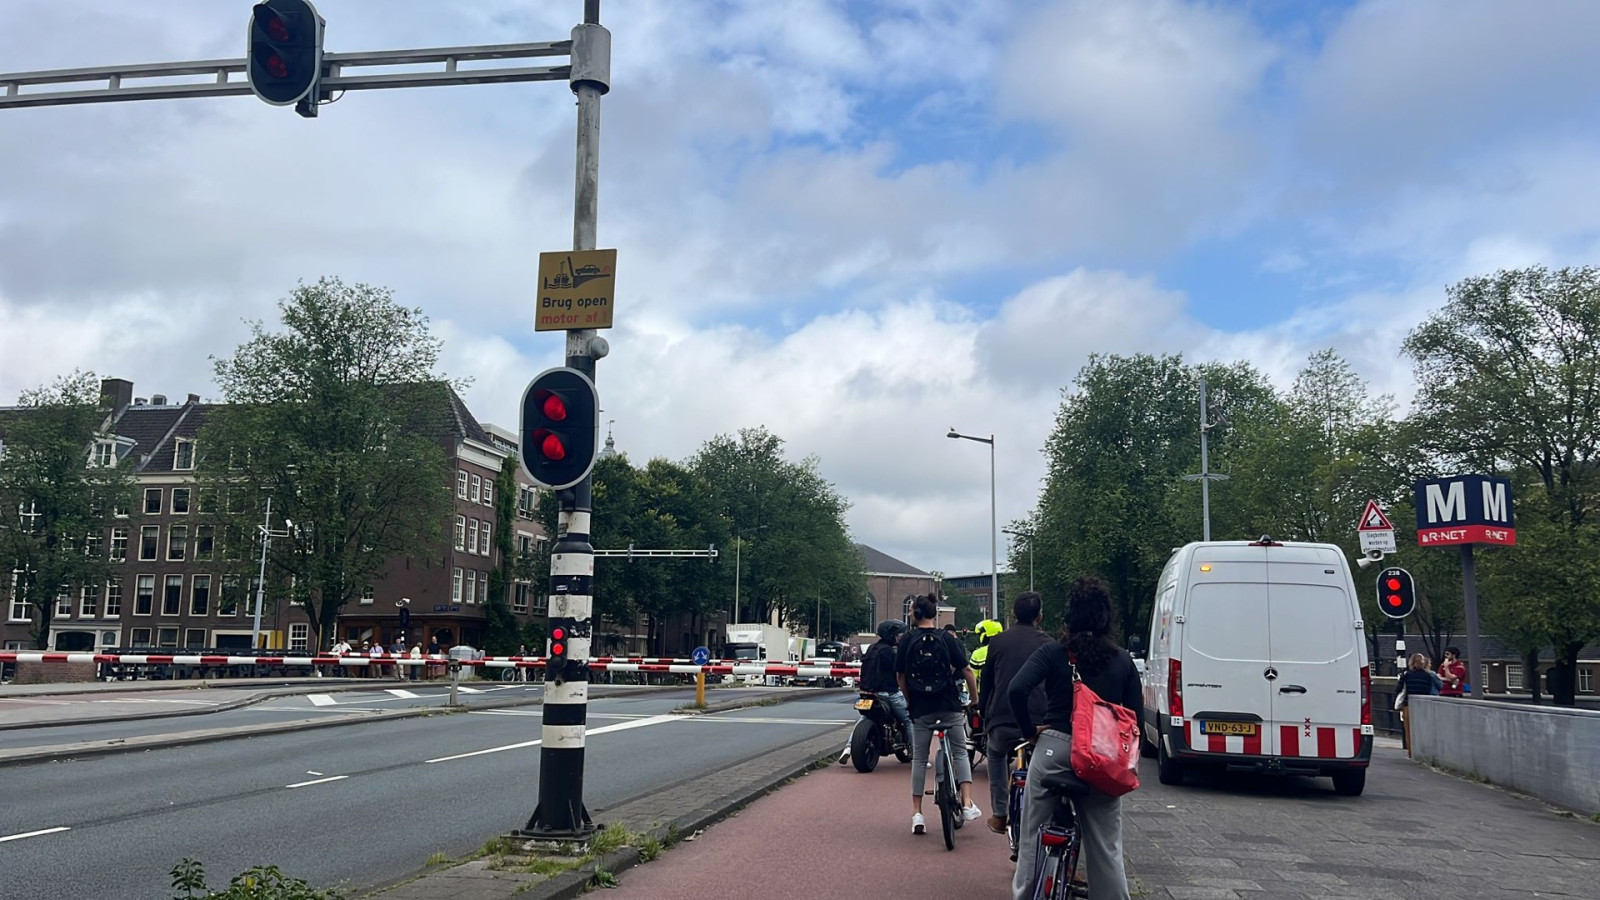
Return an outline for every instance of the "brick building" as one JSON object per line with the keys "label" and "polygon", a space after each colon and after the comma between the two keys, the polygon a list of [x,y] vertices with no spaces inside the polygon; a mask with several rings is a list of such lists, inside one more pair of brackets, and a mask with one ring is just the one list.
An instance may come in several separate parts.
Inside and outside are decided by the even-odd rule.
{"label": "brick building", "polygon": [[[941,592],[941,584],[935,576],[867,545],[858,543],[868,581],[868,589],[873,605],[872,624],[890,619],[910,622],[910,612],[906,602],[908,596]],[[940,625],[954,622],[954,608],[941,605],[938,620]]]}
{"label": "brick building", "polygon": [[[106,553],[114,571],[107,583],[58,597],[50,640],[51,650],[83,650],[115,647],[248,650],[254,626],[261,534],[252,531],[226,542],[204,518],[206,501],[195,487],[196,437],[211,406],[192,393],[180,404],[159,395],[136,399],[131,381],[107,378],[101,386],[113,409],[94,448],[87,448],[90,464],[129,459],[137,487],[133,507],[120,511],[98,541],[91,536],[88,551]],[[491,570],[502,563],[495,539],[497,499],[493,488],[503,460],[517,454],[515,434],[479,424],[453,389],[446,387],[427,427],[450,460],[454,507],[440,546],[422,556],[392,558],[379,579],[340,613],[338,635],[356,643],[369,639],[390,643],[399,636],[400,601],[408,599],[412,625],[407,640],[481,646]],[[312,628],[303,610],[290,604],[270,571],[261,612],[262,647],[309,651]],[[518,470],[513,516],[513,550],[536,550],[543,531],[534,519],[538,493]],[[12,601],[0,626],[0,646],[10,649],[32,647],[33,608]],[[528,583],[512,582],[506,600],[519,623],[544,614],[543,596]]]}

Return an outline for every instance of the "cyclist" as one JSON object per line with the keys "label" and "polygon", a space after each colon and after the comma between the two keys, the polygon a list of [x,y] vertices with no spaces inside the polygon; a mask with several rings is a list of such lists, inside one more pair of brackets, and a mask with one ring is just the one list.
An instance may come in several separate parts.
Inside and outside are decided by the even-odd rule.
{"label": "cyclist", "polygon": [[[1034,735],[1035,748],[1029,768],[1013,890],[1015,900],[1031,897],[1039,827],[1050,820],[1053,805],[1058,801],[1048,788],[1075,779],[1070,770],[1073,665],[1081,679],[1103,699],[1137,712],[1141,701],[1141,682],[1130,654],[1110,639],[1112,613],[1109,590],[1099,578],[1079,577],[1071,587],[1060,641],[1041,645],[1012,679],[1006,694],[1022,735]],[[1091,900],[1126,900],[1129,896],[1122,854],[1121,799],[1088,788],[1073,800],[1081,830]],[[1042,683],[1045,690],[1046,710],[1043,722],[1035,723],[1029,707],[1029,695]]]}
{"label": "cyclist", "polygon": [[[1030,591],[1019,594],[1013,601],[1014,627],[994,636],[973,654],[984,653],[987,659],[979,674],[979,703],[981,718],[987,737],[987,763],[993,813],[986,822],[991,831],[1005,834],[1007,822],[1009,767],[1011,752],[1021,740],[1016,718],[1012,715],[1006,693],[1015,674],[1039,646],[1050,642],[1050,638],[1036,627],[1043,601],[1038,593]],[[1042,720],[1045,709],[1043,687],[1031,693],[1029,703],[1032,720]],[[988,623],[979,623],[980,630]]]}
{"label": "cyclist", "polygon": [[[896,668],[900,689],[905,693],[914,726],[912,737],[912,832],[919,835],[926,833],[922,807],[932,736],[936,728],[945,730],[951,747],[966,747],[966,720],[957,690],[957,680],[963,682],[970,695],[976,694],[977,685],[965,649],[956,637],[937,628],[938,602],[934,595],[918,595],[912,601],[914,628],[898,642]],[[964,822],[982,817],[981,811],[971,800],[971,764],[966,752],[952,753]]]}

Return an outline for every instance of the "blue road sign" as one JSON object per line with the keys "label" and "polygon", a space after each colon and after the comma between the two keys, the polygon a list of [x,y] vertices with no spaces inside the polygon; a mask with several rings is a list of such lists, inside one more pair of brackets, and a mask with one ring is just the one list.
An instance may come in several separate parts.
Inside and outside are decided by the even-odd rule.
{"label": "blue road sign", "polygon": [[703,666],[709,663],[710,657],[709,649],[703,645],[694,649],[692,656],[694,664]]}

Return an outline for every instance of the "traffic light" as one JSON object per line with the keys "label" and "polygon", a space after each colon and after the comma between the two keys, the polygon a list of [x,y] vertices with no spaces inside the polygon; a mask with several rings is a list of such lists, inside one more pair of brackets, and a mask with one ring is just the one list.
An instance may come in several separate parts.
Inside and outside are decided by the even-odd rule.
{"label": "traffic light", "polygon": [[583,480],[592,468],[598,451],[598,395],[593,382],[583,373],[571,368],[559,367],[544,371],[530,382],[523,397],[520,434],[522,462],[532,480],[545,487],[558,490],[573,486]]}
{"label": "traffic light", "polygon": [[561,617],[550,618],[549,647],[548,662],[550,670],[559,671],[559,666],[564,664],[568,657],[569,643],[572,632],[572,619]]}
{"label": "traffic light", "polygon": [[1410,573],[1398,567],[1384,569],[1379,575],[1377,581],[1379,607],[1386,616],[1397,619],[1406,617],[1415,611],[1416,601],[1414,581]]}
{"label": "traffic light", "polygon": [[298,103],[297,112],[306,117],[315,117],[322,66],[324,21],[308,0],[264,0],[254,6],[249,28],[246,73],[252,92],[269,104],[284,106]]}

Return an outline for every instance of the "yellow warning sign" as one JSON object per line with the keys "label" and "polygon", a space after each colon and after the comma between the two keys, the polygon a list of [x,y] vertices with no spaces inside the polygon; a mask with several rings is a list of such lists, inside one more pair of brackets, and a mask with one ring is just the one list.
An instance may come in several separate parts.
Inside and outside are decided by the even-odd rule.
{"label": "yellow warning sign", "polygon": [[536,312],[535,331],[544,331],[610,328],[613,324],[614,289],[616,249],[544,252],[540,254],[538,303]]}

